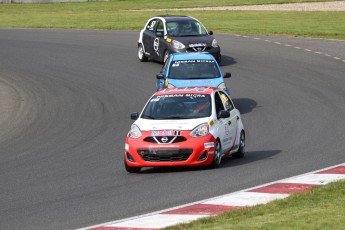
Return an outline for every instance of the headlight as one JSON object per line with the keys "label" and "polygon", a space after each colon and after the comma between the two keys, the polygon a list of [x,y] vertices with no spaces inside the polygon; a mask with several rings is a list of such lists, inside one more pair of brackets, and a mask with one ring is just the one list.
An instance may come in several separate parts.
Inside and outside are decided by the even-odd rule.
{"label": "headlight", "polygon": [[212,47],[217,48],[218,46],[217,40],[215,39],[213,39],[212,43]]}
{"label": "headlight", "polygon": [[190,136],[195,137],[202,137],[208,134],[209,132],[209,128],[208,123],[204,123],[194,128],[190,134]]}
{"label": "headlight", "polygon": [[226,86],[224,82],[219,85],[218,86],[219,89],[226,91]]}
{"label": "headlight", "polygon": [[184,49],[185,47],[185,45],[178,41],[174,40],[173,39],[172,44],[175,49]]}
{"label": "headlight", "polygon": [[131,138],[138,138],[142,136],[142,134],[138,126],[133,124],[131,127],[131,129],[128,134]]}

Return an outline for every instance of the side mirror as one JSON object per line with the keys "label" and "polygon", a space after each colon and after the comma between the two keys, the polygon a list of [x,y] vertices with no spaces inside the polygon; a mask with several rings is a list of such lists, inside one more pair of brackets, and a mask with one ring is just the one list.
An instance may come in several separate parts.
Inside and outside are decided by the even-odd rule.
{"label": "side mirror", "polygon": [[134,112],[130,114],[131,121],[132,120],[137,120],[139,117],[139,113],[138,112]]}
{"label": "side mirror", "polygon": [[225,78],[230,78],[231,77],[231,73],[230,72],[226,72],[224,76],[222,77]]}
{"label": "side mirror", "polygon": [[229,118],[230,116],[230,112],[226,110],[222,110],[218,113],[217,117],[218,119],[221,118]]}
{"label": "side mirror", "polygon": [[213,31],[209,31],[208,33],[209,35],[213,35]]}
{"label": "side mirror", "polygon": [[159,79],[164,79],[164,77],[163,73],[160,73],[156,75],[156,78]]}
{"label": "side mirror", "polygon": [[159,37],[164,37],[164,33],[162,32],[156,32],[156,36]]}

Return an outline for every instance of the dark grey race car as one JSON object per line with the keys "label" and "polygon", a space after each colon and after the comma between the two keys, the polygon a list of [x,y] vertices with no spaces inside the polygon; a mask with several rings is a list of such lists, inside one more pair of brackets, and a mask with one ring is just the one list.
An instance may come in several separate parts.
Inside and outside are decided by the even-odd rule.
{"label": "dark grey race car", "polygon": [[138,57],[140,61],[147,61],[148,58],[159,61],[164,62],[171,53],[184,52],[207,52],[213,55],[218,62],[218,64],[221,60],[220,48],[216,40],[213,36],[213,32],[208,30],[195,18],[188,16],[156,16],[149,19],[144,27],[140,32],[138,43]]}

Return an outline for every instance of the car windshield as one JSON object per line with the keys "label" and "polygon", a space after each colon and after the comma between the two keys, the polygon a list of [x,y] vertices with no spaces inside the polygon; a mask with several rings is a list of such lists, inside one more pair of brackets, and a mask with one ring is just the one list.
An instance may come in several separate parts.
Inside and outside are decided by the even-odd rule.
{"label": "car windshield", "polygon": [[190,119],[208,117],[211,115],[211,104],[210,95],[206,94],[170,94],[166,95],[160,95],[152,97],[146,106],[140,118],[149,119]]}
{"label": "car windshield", "polygon": [[183,21],[171,21],[166,23],[168,35],[174,37],[193,36],[204,36],[208,34],[208,33],[204,27],[197,21],[193,20],[187,20]]}
{"label": "car windshield", "polygon": [[210,79],[222,77],[221,76],[218,66],[214,60],[183,60],[181,61],[172,61],[169,69],[168,78],[173,79]]}

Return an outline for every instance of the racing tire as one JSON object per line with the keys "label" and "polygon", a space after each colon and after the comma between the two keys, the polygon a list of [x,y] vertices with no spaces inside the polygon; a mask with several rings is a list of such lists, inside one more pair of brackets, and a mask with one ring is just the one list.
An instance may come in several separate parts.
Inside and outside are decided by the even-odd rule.
{"label": "racing tire", "polygon": [[142,44],[139,44],[138,47],[138,57],[140,62],[146,62],[148,59],[146,55],[145,56],[145,52]]}
{"label": "racing tire", "polygon": [[233,157],[236,158],[243,158],[245,154],[245,135],[244,131],[241,131],[239,143],[239,148],[237,152],[232,154]]}
{"label": "racing tire", "polygon": [[170,51],[169,50],[165,50],[164,52],[163,59],[163,63],[165,63],[169,56],[170,55]]}
{"label": "racing tire", "polygon": [[124,160],[124,163],[126,171],[130,173],[139,173],[141,169],[141,167],[132,167],[127,164],[126,160]]}
{"label": "racing tire", "polygon": [[221,143],[217,140],[216,142],[214,154],[213,160],[211,166],[211,168],[218,168],[220,165],[222,158],[222,150]]}

